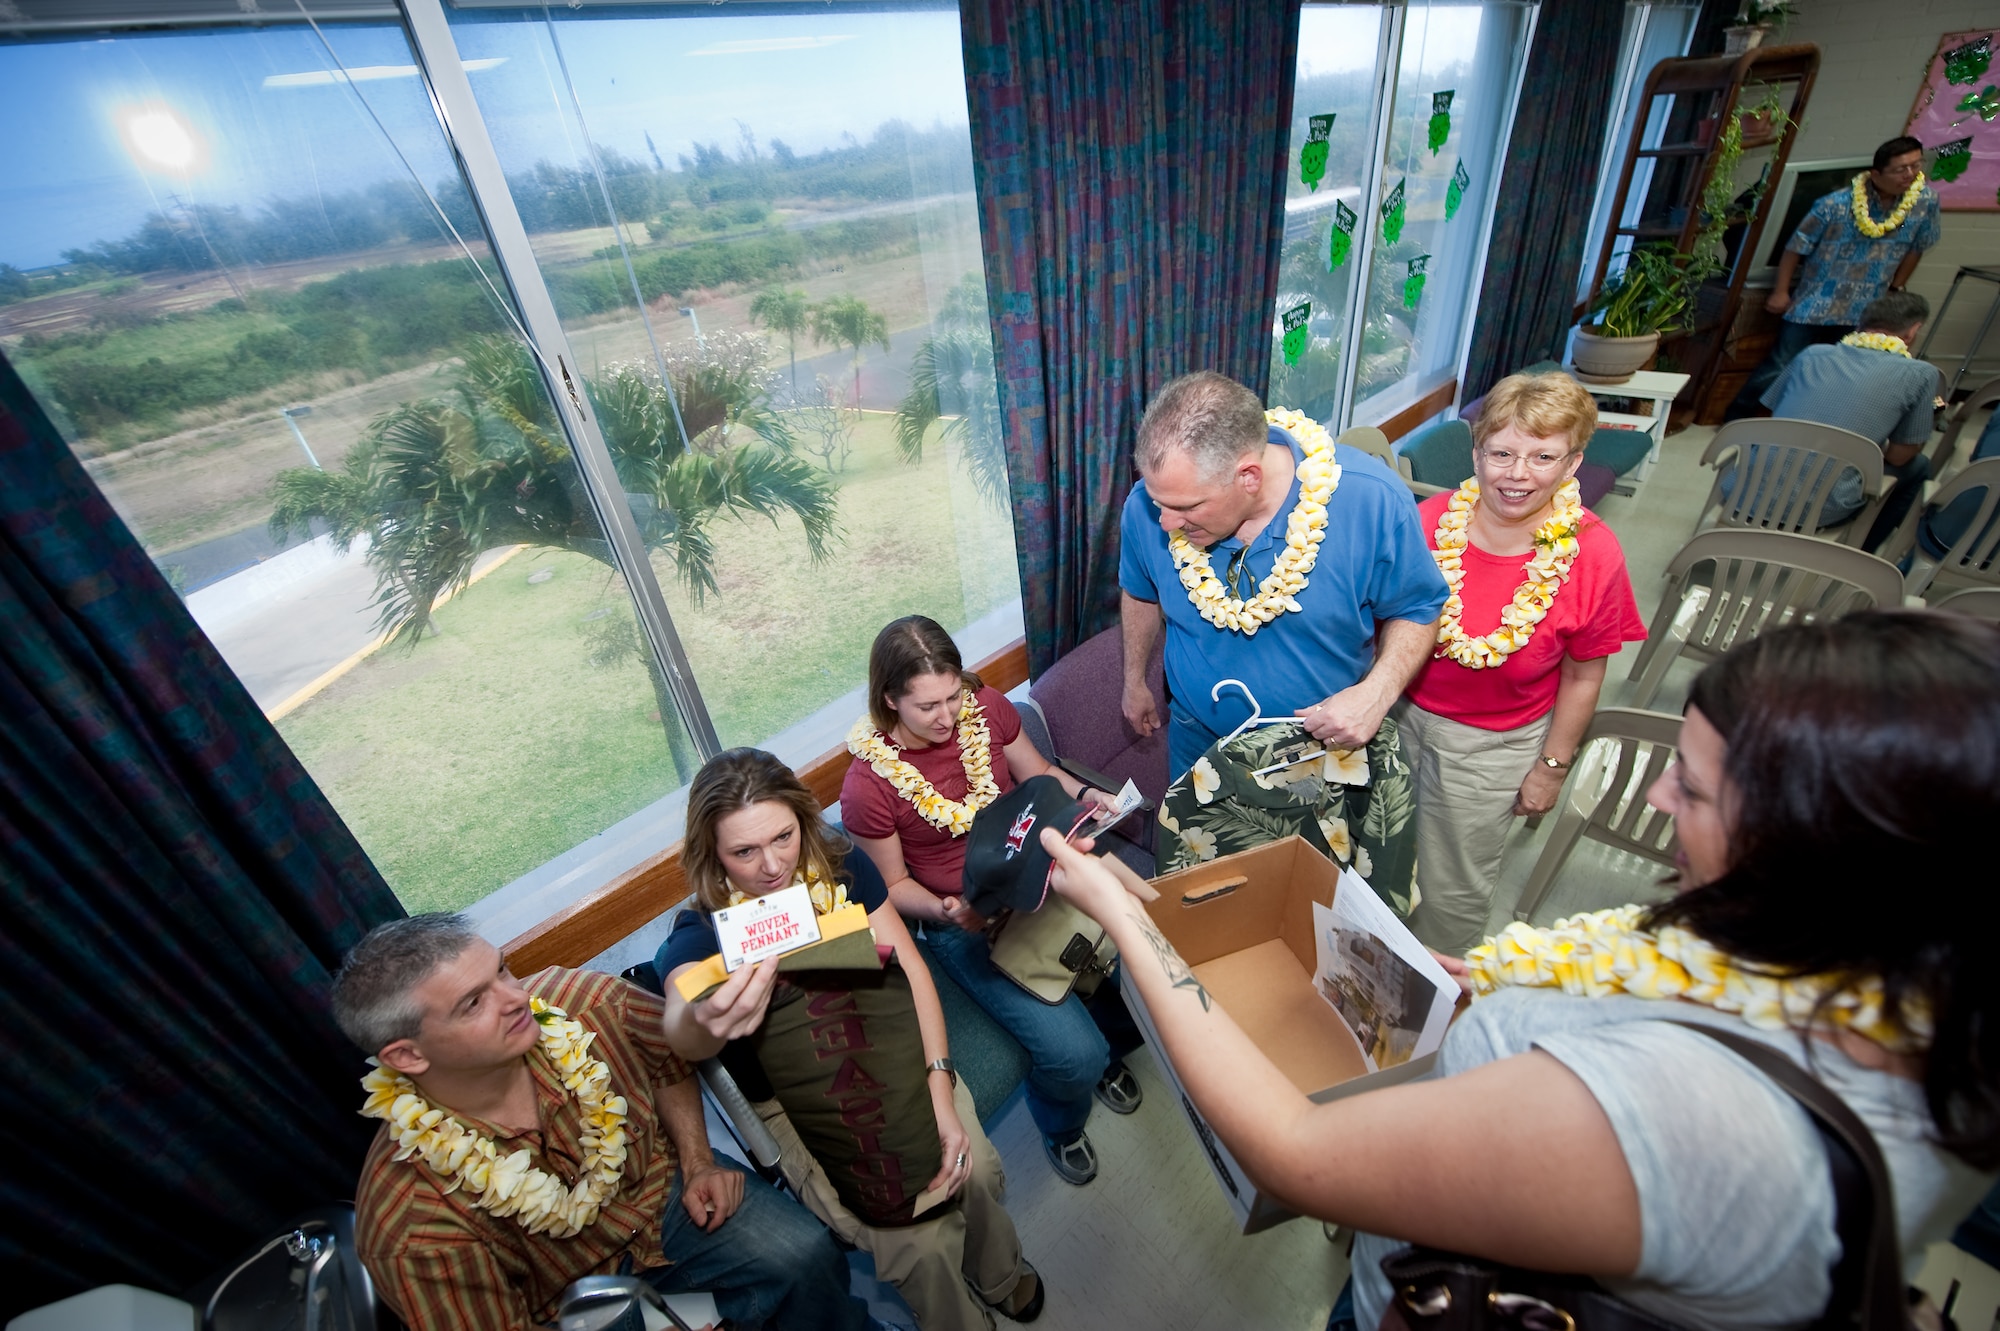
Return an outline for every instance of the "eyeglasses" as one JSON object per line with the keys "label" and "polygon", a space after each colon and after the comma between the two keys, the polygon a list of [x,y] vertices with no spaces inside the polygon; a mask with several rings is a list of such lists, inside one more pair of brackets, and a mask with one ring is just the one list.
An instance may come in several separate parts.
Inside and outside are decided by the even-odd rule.
{"label": "eyeglasses", "polygon": [[1229,587],[1230,595],[1238,599],[1242,599],[1242,594],[1238,587],[1238,578],[1244,573],[1248,547],[1246,543],[1233,554],[1225,569],[1224,580]]}
{"label": "eyeglasses", "polygon": [[1503,471],[1511,469],[1517,459],[1524,461],[1530,471],[1539,474],[1552,473],[1568,463],[1571,457],[1570,453],[1557,454],[1546,450],[1540,450],[1530,453],[1518,453],[1507,449],[1480,449],[1481,454],[1489,464]]}

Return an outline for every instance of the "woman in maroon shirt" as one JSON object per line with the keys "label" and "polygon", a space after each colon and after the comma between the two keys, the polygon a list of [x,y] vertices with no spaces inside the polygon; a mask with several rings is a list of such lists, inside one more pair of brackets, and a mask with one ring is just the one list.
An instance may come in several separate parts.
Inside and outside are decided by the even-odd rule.
{"label": "woman in maroon shirt", "polygon": [[1420,522],[1453,594],[1443,610],[1437,654],[1413,680],[1395,711],[1417,794],[1419,902],[1409,921],[1420,941],[1441,952],[1460,956],[1482,941],[1511,819],[1552,809],[1598,699],[1609,656],[1645,636],[1619,543],[1608,527],[1582,507],[1573,478],[1598,419],[1592,395],[1566,374],[1512,375],[1493,387],[1473,428],[1475,476],[1458,491],[1430,497],[1419,506]]}
{"label": "woman in maroon shirt", "polygon": [[1109,804],[1111,796],[1092,790],[1048,762],[1022,733],[1019,714],[1008,700],[963,668],[961,655],[945,629],[925,616],[908,616],[882,629],[870,652],[868,716],[857,722],[847,742],[854,755],[840,794],[843,828],[880,869],[893,902],[935,963],[1028,1050],[1031,1060],[1026,1099],[1056,1173],[1071,1184],[1087,1184],[1098,1172],[1095,1152],[1084,1132],[1093,1094],[1115,1112],[1130,1113],[1140,1101],[1139,1086],[1122,1064],[1111,1062],[1107,1041],[1076,994],[1051,1007],[1026,992],[992,966],[985,918],[964,903],[962,881],[966,833],[976,812],[1027,776],[1050,775],[1072,796]]}

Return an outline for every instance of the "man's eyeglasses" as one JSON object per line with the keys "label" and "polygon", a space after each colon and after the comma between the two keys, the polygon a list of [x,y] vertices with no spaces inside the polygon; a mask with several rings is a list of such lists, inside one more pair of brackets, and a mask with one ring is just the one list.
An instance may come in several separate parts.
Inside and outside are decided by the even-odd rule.
{"label": "man's eyeglasses", "polygon": [[1570,460],[1570,454],[1566,452],[1560,454],[1546,450],[1537,450],[1526,454],[1503,448],[1495,449],[1481,449],[1481,455],[1492,465],[1504,471],[1510,469],[1517,459],[1524,460],[1530,471],[1539,474],[1547,474],[1558,470]]}
{"label": "man's eyeglasses", "polygon": [[1224,578],[1232,597],[1243,600],[1243,594],[1238,588],[1238,580],[1245,572],[1245,564],[1248,547],[1246,544],[1239,547],[1230,559],[1225,569]]}

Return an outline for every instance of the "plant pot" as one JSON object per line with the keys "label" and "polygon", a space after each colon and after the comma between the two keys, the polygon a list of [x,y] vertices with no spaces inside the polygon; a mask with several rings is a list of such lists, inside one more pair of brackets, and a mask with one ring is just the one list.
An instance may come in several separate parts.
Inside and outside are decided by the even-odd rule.
{"label": "plant pot", "polygon": [[1597,384],[1617,384],[1625,382],[1653,356],[1661,338],[1658,332],[1626,337],[1601,336],[1580,325],[1576,331],[1572,349],[1572,362],[1578,378]]}
{"label": "plant pot", "polygon": [[1760,24],[1756,25],[1734,25],[1724,29],[1725,55],[1741,55],[1760,46],[1770,29],[1769,25]]}

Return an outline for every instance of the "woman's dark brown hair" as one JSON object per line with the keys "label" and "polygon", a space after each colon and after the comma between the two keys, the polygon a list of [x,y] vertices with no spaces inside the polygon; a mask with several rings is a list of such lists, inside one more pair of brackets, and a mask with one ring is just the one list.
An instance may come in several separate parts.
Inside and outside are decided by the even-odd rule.
{"label": "woman's dark brown hair", "polygon": [[2000,824],[2000,626],[1942,612],[1899,610],[1866,611],[1836,621],[1774,630],[1732,651],[1697,677],[1689,701],[1725,740],[1724,770],[1735,800],[1726,873],[1651,910],[1654,924],[1679,923],[1738,958],[1775,973],[1881,979],[1887,1013],[1927,1012],[1932,1029],[1923,1082],[1940,1144],[1982,1170],[2000,1165],[2000,1014],[1995,1007],[1986,928],[1994,877],[1984,838]]}
{"label": "woman's dark brown hair", "polygon": [[849,882],[842,863],[850,843],[822,820],[817,800],[791,769],[772,754],[751,747],[728,750],[705,763],[690,786],[683,853],[683,872],[699,903],[709,911],[727,906],[732,889],[717,848],[717,827],[725,817],[763,801],[782,804],[796,816],[800,831],[800,867],[829,882]]}
{"label": "woman's dark brown hair", "polygon": [[877,730],[887,734],[898,720],[892,701],[908,692],[913,680],[927,674],[959,675],[969,693],[983,687],[979,677],[964,669],[960,652],[949,634],[935,621],[923,615],[910,615],[892,622],[880,631],[871,648],[869,660],[869,714]]}

